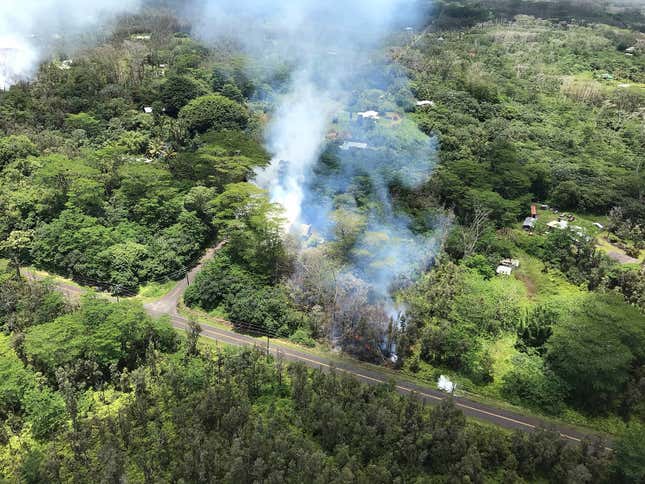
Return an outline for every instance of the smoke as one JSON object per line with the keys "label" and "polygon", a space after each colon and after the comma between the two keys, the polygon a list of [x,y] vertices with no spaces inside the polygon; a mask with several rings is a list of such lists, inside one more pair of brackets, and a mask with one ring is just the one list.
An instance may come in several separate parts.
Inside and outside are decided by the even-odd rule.
{"label": "smoke", "polygon": [[[391,121],[383,119],[387,112],[403,113],[403,107],[413,108],[415,100],[408,89],[406,76],[390,66],[382,49],[385,40],[391,35],[402,35],[418,24],[422,13],[416,0],[205,0],[195,5],[189,17],[203,19],[193,27],[201,38],[215,40],[219,38],[235,39],[270,79],[272,72],[289,67],[289,81],[286,88],[273,93],[270,105],[274,106],[266,133],[266,144],[273,157],[270,165],[257,171],[255,182],[270,193],[271,199],[284,207],[288,227],[295,234],[302,233],[301,224],[311,225],[319,238],[334,242],[338,232],[336,217],[340,210],[360,220],[361,229],[349,253],[346,275],[366,281],[370,288],[370,299],[381,305],[386,316],[395,317],[402,309],[392,300],[391,291],[431,264],[440,242],[441,228],[435,237],[429,229],[442,225],[442,220],[430,220],[403,212],[391,195],[392,188],[409,192],[418,189],[429,179],[436,161],[436,143],[419,131],[411,121],[395,117]],[[358,111],[376,110],[380,119],[357,119]],[[359,183],[364,183],[369,194],[361,199]],[[328,138],[331,131],[340,140],[332,142]],[[357,143],[349,145],[339,148],[342,142]]]}
{"label": "smoke", "polygon": [[233,37],[241,43],[252,58],[261,59],[268,70],[286,65],[293,66],[288,91],[275,99],[277,106],[267,133],[267,145],[275,156],[269,167],[257,173],[257,183],[269,191],[274,201],[284,205],[289,226],[299,222],[305,195],[303,188],[322,149],[326,130],[333,115],[347,99],[351,85],[364,65],[373,61],[372,54],[394,25],[415,20],[415,3],[409,0],[257,0],[222,0],[201,2],[189,15],[193,18],[203,19],[195,27],[201,38],[212,39]]}
{"label": "smoke", "polygon": [[412,121],[394,117],[395,121],[387,121],[380,127],[371,122],[366,125],[351,125],[351,134],[362,141],[361,148],[346,149],[331,145],[324,154],[332,167],[327,170],[319,170],[311,182],[311,188],[305,201],[305,216],[310,221],[316,218],[335,219],[337,223],[327,228],[326,232],[333,240],[338,232],[338,213],[353,214],[354,218],[363,216],[362,228],[351,250],[348,270],[370,283],[374,298],[383,303],[385,315],[395,320],[403,310],[391,297],[393,291],[407,285],[432,264],[439,249],[447,220],[421,212],[420,216],[404,211],[393,195],[397,191],[400,199],[414,194],[429,180],[436,162],[437,142],[419,131]]}
{"label": "smoke", "polygon": [[274,154],[272,162],[268,167],[257,172],[256,181],[260,186],[269,189],[274,202],[280,203],[284,208],[287,221],[292,224],[300,219],[306,184],[311,175],[311,168],[320,155],[329,117],[333,113],[330,93],[322,91],[305,73],[300,73],[293,80],[287,94],[280,99],[279,104],[267,133],[269,151]]}
{"label": "smoke", "polygon": [[91,32],[98,26],[102,26],[115,15],[135,10],[140,5],[138,0],[4,0],[0,3],[0,89],[5,89],[16,82],[27,79],[34,74],[40,61],[56,48],[69,48],[72,37]]}

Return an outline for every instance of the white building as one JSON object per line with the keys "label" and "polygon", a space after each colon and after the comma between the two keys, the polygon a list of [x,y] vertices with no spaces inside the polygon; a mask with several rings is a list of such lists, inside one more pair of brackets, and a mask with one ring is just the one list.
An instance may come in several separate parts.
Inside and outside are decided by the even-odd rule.
{"label": "white building", "polygon": [[564,229],[568,228],[568,222],[564,220],[561,220],[557,221],[552,221],[546,224],[548,225],[546,226],[552,229],[564,230]]}
{"label": "white building", "polygon": [[345,150],[346,151],[352,149],[358,149],[362,150],[367,149],[368,145],[367,143],[361,142],[344,142],[340,147],[341,150]]}
{"label": "white building", "polygon": [[517,259],[503,259],[500,263],[500,265],[507,266],[513,268],[518,268],[521,262]]}
{"label": "white building", "polygon": [[362,112],[357,113],[357,116],[362,118],[365,119],[371,119],[376,120],[380,119],[379,113],[377,111],[369,110],[368,111]]}
{"label": "white building", "polygon": [[496,269],[496,274],[501,275],[510,276],[512,273],[513,267],[505,265],[499,265]]}

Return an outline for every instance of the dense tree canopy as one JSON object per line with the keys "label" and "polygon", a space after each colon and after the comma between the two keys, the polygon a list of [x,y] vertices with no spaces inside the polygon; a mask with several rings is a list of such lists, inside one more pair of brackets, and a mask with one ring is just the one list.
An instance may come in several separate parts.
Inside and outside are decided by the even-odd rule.
{"label": "dense tree canopy", "polygon": [[[629,458],[631,433],[625,439],[620,456],[631,464],[611,472],[611,455],[600,440],[569,445],[549,431],[511,435],[467,421],[449,399],[432,409],[411,396],[401,396],[391,385],[367,386],[342,373],[315,371],[269,358],[261,351],[218,349],[186,342],[178,348],[176,335],[164,321],[151,321],[135,303],[116,304],[94,297],[82,301],[81,308],[27,328],[23,340],[0,336],[0,412],[5,422],[0,450],[0,475],[8,480],[17,476],[28,482],[64,482],[68,480],[189,481],[253,482],[259,480],[290,482],[390,482],[394,480],[449,479],[457,475],[471,481],[537,479],[553,482],[574,481],[581,474],[596,482],[608,482],[617,475],[637,479],[642,470]],[[38,287],[38,283],[27,283],[10,275],[16,284]],[[39,369],[49,377],[42,380]]]}
{"label": "dense tree canopy", "polygon": [[197,98],[190,102],[180,111],[179,115],[180,119],[184,121],[190,130],[198,132],[205,132],[212,129],[245,128],[248,122],[248,114],[243,106],[237,102],[221,95],[214,94]]}

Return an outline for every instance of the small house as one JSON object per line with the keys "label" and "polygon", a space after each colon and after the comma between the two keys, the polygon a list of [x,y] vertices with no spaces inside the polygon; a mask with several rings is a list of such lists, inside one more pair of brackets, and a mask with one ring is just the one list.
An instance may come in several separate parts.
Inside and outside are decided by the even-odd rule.
{"label": "small house", "polygon": [[153,108],[149,106],[143,107],[144,113],[148,114],[152,114],[153,112]]}
{"label": "small house", "polygon": [[499,265],[496,269],[496,274],[501,275],[510,276],[512,273],[513,268],[509,266],[503,265]]}
{"label": "small house", "polygon": [[528,230],[533,230],[534,227],[536,222],[536,218],[530,217],[526,217],[523,223],[523,229]]}
{"label": "small house", "polygon": [[362,112],[358,112],[357,115],[360,118],[365,119],[369,119],[378,120],[380,117],[378,111],[369,110],[368,111]]}
{"label": "small house", "polygon": [[519,267],[520,263],[519,259],[512,259],[508,258],[500,261],[500,262],[496,269],[496,274],[500,275],[509,276],[511,275],[513,271]]}
{"label": "small house", "polygon": [[517,259],[503,259],[500,263],[500,265],[502,265],[510,267],[513,269],[518,268],[521,262]]}
{"label": "small house", "polygon": [[347,151],[351,149],[357,149],[362,150],[367,149],[368,145],[367,143],[361,142],[344,142],[340,147],[341,150]]}
{"label": "small house", "polygon": [[424,107],[427,106],[431,107],[435,106],[435,102],[430,100],[421,100],[416,102],[416,106],[420,107]]}

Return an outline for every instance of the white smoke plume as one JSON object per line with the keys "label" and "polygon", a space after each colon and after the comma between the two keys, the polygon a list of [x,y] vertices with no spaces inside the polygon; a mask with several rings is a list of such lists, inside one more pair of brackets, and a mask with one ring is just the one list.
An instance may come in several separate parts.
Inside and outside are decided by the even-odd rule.
{"label": "white smoke plume", "polygon": [[[289,224],[297,234],[301,223],[310,224],[327,239],[332,238],[334,231],[330,216],[334,206],[334,197],[349,191],[355,176],[368,177],[379,198],[379,208],[370,211],[368,223],[363,234],[357,241],[347,271],[366,281],[388,315],[394,317],[401,310],[391,298],[391,288],[431,263],[442,238],[427,235],[427,230],[414,231],[410,217],[399,212],[393,205],[389,191],[391,183],[413,190],[427,182],[436,162],[436,146],[432,140],[408,123],[405,143],[380,130],[365,130],[363,142],[370,144],[363,154],[331,149],[340,166],[331,173],[316,173],[321,153],[330,148],[325,137],[334,117],[340,113],[357,112],[356,98],[361,96],[360,91],[386,87],[392,81],[407,85],[404,75],[390,74],[381,48],[390,34],[404,32],[407,26],[416,25],[422,13],[417,0],[202,0],[189,17],[203,19],[195,27],[199,36],[206,39],[235,38],[265,70],[289,66],[291,75],[286,92],[278,93],[273,100],[276,105],[266,132],[267,146],[273,157],[271,164],[256,173],[256,183],[268,190],[273,201],[282,204]],[[380,109],[378,98],[371,107],[364,104],[361,109]],[[428,226],[442,226],[442,220],[428,221]]]}
{"label": "white smoke plume", "polygon": [[[333,111],[329,93],[323,91],[301,74],[294,79],[288,93],[282,98],[268,132],[269,149],[273,155],[272,163],[268,167],[257,172],[256,181],[259,185],[270,190],[273,201],[279,203],[284,207],[286,219],[290,224],[300,220],[305,188],[311,173],[311,166],[317,161],[325,135],[328,120]],[[287,173],[280,173],[283,169]]]}
{"label": "white smoke plume", "polygon": [[195,27],[201,38],[234,37],[256,58],[273,59],[275,64],[295,66],[288,92],[280,98],[267,133],[268,146],[274,156],[271,166],[257,173],[257,183],[269,191],[274,201],[283,205],[289,225],[299,222],[305,196],[304,189],[305,182],[323,146],[325,131],[340,103],[346,98],[352,78],[358,66],[367,62],[372,52],[389,33],[393,25],[414,18],[416,2],[409,0],[207,0],[196,5],[190,17],[202,19]]}
{"label": "white smoke plume", "polygon": [[104,25],[115,15],[136,10],[139,5],[139,0],[2,0],[0,4],[0,89],[6,89],[16,82],[27,79],[34,74],[40,61],[49,54],[53,46],[59,44],[69,45],[67,40],[72,36],[92,31],[96,26]]}

